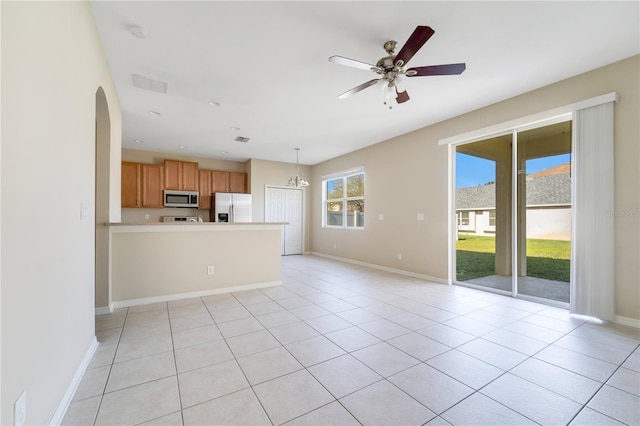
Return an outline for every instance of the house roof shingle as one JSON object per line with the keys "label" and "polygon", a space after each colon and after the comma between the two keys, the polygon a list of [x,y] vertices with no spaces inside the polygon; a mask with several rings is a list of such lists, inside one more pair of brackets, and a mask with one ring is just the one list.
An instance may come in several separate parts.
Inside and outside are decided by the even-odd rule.
{"label": "house roof shingle", "polygon": [[[526,184],[526,194],[527,206],[554,205],[571,205],[571,179],[569,173],[562,174],[540,175],[536,177],[527,177]],[[490,184],[480,185],[472,187],[460,188],[456,189],[456,209],[491,209],[495,208],[495,182]]]}

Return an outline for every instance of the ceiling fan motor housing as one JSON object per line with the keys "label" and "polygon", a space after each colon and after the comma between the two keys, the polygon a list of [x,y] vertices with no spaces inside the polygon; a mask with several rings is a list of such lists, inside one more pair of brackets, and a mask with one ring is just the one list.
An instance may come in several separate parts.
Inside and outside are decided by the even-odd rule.
{"label": "ceiling fan motor housing", "polygon": [[398,75],[404,74],[405,71],[403,66],[395,63],[395,56],[389,56],[381,59],[377,62],[376,66],[382,70],[378,74],[382,75],[388,82],[392,82]]}
{"label": "ceiling fan motor housing", "polygon": [[383,47],[386,52],[390,55],[394,55],[397,47],[397,42],[393,40],[390,40],[385,43]]}

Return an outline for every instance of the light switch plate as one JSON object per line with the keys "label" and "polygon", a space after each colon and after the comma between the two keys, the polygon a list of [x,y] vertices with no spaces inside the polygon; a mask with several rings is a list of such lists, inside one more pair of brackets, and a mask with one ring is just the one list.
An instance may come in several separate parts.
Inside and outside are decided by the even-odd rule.
{"label": "light switch plate", "polygon": [[378,219],[379,221],[383,221],[384,219],[384,215],[383,213],[379,213],[378,215]]}
{"label": "light switch plate", "polygon": [[424,221],[424,214],[422,213],[418,213],[417,216],[417,220],[420,221]]}
{"label": "light switch plate", "polygon": [[87,218],[89,214],[89,207],[87,204],[83,203],[81,203],[81,210],[80,219],[83,220]]}

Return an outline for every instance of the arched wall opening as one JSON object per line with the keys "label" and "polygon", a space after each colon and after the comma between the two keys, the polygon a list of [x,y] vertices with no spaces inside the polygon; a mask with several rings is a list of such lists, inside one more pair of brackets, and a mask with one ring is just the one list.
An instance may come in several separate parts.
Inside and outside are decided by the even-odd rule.
{"label": "arched wall opening", "polygon": [[110,306],[109,263],[109,229],[105,224],[109,222],[110,200],[110,158],[111,122],[107,100],[103,89],[100,86],[96,92],[95,131],[95,306],[97,310],[107,312],[111,310]]}

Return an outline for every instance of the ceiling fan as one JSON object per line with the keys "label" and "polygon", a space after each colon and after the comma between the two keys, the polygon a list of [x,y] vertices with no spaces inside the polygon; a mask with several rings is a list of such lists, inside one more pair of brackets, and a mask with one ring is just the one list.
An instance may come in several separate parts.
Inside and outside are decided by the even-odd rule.
{"label": "ceiling fan", "polygon": [[395,91],[397,104],[404,103],[410,99],[406,91],[399,89],[397,85],[402,85],[402,76],[411,77],[442,75],[460,75],[466,68],[465,63],[448,64],[405,68],[408,62],[435,32],[431,27],[418,25],[398,54],[394,56],[397,46],[397,42],[392,40],[385,43],[383,47],[389,56],[383,57],[374,65],[360,61],[336,55],[330,57],[329,61],[335,63],[375,72],[381,77],[368,81],[354,88],[339,95],[338,99],[345,99],[365,89],[381,82],[385,82],[385,104],[392,108],[391,103],[392,92]]}

